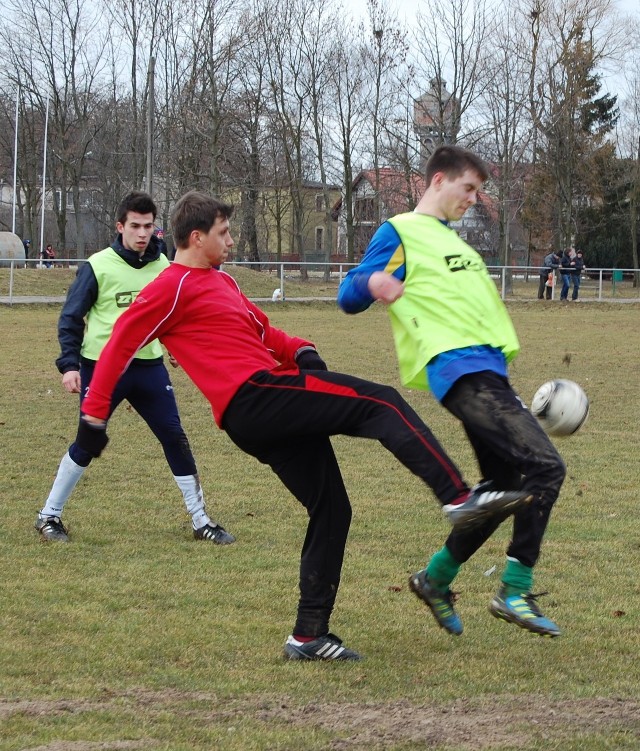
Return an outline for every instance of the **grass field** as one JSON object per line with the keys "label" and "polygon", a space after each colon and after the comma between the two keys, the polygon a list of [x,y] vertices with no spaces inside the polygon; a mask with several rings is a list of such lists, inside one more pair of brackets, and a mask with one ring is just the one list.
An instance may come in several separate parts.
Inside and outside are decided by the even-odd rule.
{"label": "grass field", "polygon": [[[144,751],[384,749],[572,751],[637,750],[640,741],[638,457],[640,453],[640,348],[638,344],[639,305],[537,305],[513,303],[509,306],[524,348],[511,369],[513,384],[526,401],[544,380],[561,376],[581,382],[592,402],[590,419],[580,434],[556,442],[568,466],[568,476],[553,515],[537,572],[536,591],[549,591],[541,608],[564,629],[560,639],[543,639],[492,618],[486,608],[497,586],[510,530],[507,522],[464,568],[456,583],[465,633],[460,639],[447,636],[407,588],[407,579],[442,543],[449,529],[430,493],[376,443],[339,437],[334,442],[355,512],[332,629],[367,658],[358,664],[284,663],[279,652],[293,624],[297,594],[297,563],[305,527],[304,512],[266,467],[239,452],[214,425],[207,404],[181,371],[171,371],[182,415],[197,459],[210,512],[238,537],[235,546],[217,547],[191,539],[189,519],[157,444],[136,414],[122,406],[112,421],[110,447],[84,476],[64,514],[73,540],[70,545],[42,544],[32,526],[75,428],[77,400],[63,393],[55,367],[57,306],[1,308],[0,441],[2,463],[0,543],[0,751]],[[285,304],[265,306],[277,326],[314,340],[330,367],[399,386],[388,321],[379,306],[358,317],[346,317],[330,304]],[[457,423],[426,394],[403,391],[474,483],[478,478],[472,455]]]}

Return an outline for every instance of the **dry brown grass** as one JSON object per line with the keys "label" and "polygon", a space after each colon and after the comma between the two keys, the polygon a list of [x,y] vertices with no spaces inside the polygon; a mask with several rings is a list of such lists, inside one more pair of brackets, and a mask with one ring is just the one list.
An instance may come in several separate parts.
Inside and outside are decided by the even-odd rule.
{"label": "dry brown grass", "polygon": [[[582,384],[593,402],[589,423],[575,437],[557,442],[570,470],[548,532],[536,584],[551,593],[541,605],[565,630],[561,639],[543,640],[490,617],[486,607],[496,587],[509,532],[506,524],[464,569],[456,583],[466,634],[457,640],[446,635],[407,590],[406,579],[441,543],[448,529],[429,493],[376,443],[343,438],[334,441],[354,507],[354,518],[333,628],[367,658],[360,665],[284,664],[278,654],[295,615],[297,560],[305,526],[304,514],[267,468],[240,453],[212,423],[209,408],[180,371],[174,380],[184,422],[195,452],[211,509],[239,540],[229,548],[209,547],[190,538],[188,518],[157,446],[134,412],[121,408],[112,422],[110,448],[85,476],[65,511],[74,542],[67,546],[41,544],[31,525],[74,430],[77,402],[62,392],[55,368],[57,307],[1,308],[3,357],[0,369],[0,444],[2,451],[0,550],[2,581],[0,624],[0,750],[92,751],[96,749],[228,750],[421,749],[503,749],[593,751],[636,749],[640,743],[637,670],[637,624],[639,619],[637,477],[640,351],[637,345],[638,306],[513,304],[510,308],[524,347],[512,370],[513,383],[526,400],[548,377],[569,377]],[[351,319],[330,305],[268,305],[274,324],[313,339],[331,367],[398,385],[395,357],[384,310],[378,308]],[[406,394],[473,481],[478,476],[461,428],[427,394]]]}

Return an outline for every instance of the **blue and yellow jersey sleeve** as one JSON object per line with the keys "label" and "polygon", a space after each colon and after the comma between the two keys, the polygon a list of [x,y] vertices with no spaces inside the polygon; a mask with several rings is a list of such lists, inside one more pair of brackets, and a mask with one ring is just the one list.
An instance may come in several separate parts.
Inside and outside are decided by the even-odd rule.
{"label": "blue and yellow jersey sleeve", "polygon": [[340,308],[346,313],[353,314],[366,310],[375,301],[368,289],[369,278],[375,271],[383,271],[404,282],[406,271],[404,249],[397,231],[389,222],[385,222],[377,230],[371,240],[360,264],[356,267],[350,270],[342,282],[338,291],[337,301]]}

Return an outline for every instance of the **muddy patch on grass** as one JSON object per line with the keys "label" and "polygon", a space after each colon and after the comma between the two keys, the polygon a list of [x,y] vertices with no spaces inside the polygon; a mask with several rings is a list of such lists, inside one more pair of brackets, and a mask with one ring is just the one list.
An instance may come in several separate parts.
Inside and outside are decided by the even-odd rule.
{"label": "muddy patch on grass", "polygon": [[535,740],[567,737],[579,734],[608,733],[616,730],[628,733],[640,740],[640,703],[626,700],[597,699],[552,701],[536,696],[520,696],[510,701],[503,697],[471,701],[459,700],[450,703],[418,705],[406,702],[396,702],[365,705],[347,704],[320,704],[299,709],[284,706],[269,712],[275,717],[298,724],[311,724],[343,736],[329,746],[336,751],[369,747],[383,749],[399,743],[415,743],[426,749],[441,746],[451,746],[461,749],[498,749],[505,746],[525,748]]}
{"label": "muddy patch on grass", "polygon": [[[518,747],[524,749],[536,742],[553,741],[579,736],[621,734],[640,741],[640,701],[610,698],[552,700],[538,695],[500,696],[469,700],[460,699],[440,704],[403,701],[371,703],[325,702],[301,705],[290,698],[267,696],[225,700],[213,694],[174,691],[132,690],[120,693],[107,692],[98,700],[20,701],[0,700],[0,719],[11,715],[46,716],[97,711],[131,711],[151,722],[156,711],[186,716],[206,726],[225,726],[248,719],[265,725],[322,730],[333,739],[323,748],[333,751],[352,751],[356,749],[386,749],[401,744],[412,744],[425,749],[450,746],[457,749],[482,750]],[[153,748],[157,741],[148,738],[140,740],[54,742],[32,747],[27,751],[133,751]]]}

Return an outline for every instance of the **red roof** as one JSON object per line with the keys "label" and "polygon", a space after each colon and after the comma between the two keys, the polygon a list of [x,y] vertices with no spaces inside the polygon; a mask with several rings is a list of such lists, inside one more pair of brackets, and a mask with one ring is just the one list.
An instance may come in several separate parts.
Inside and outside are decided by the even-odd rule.
{"label": "red roof", "polygon": [[[388,167],[382,167],[379,171],[380,194],[384,208],[384,213],[388,218],[397,214],[413,210],[426,190],[426,181],[423,174],[413,170],[408,177],[404,171]],[[478,202],[484,209],[490,218],[495,221],[498,213],[495,202],[487,192],[478,192]],[[365,180],[373,189],[376,181],[376,174],[374,169],[362,170],[353,181],[353,190],[357,192],[358,186]],[[336,203],[333,208],[335,215],[339,211],[342,205],[342,197]]]}
{"label": "red roof", "polygon": [[[413,209],[426,189],[425,177],[421,173],[413,171],[407,176],[405,172],[387,167],[379,169],[379,176],[380,196],[385,207],[386,213],[390,216]],[[376,185],[376,170],[363,170],[355,179],[353,185],[354,191],[363,180],[368,182],[372,186]]]}
{"label": "red roof", "polygon": [[[379,170],[380,194],[389,216],[412,210],[421,198],[427,187],[424,175],[414,171],[410,174],[409,180],[403,171],[386,167]],[[478,196],[478,202],[488,213],[492,219],[498,218],[494,200],[485,192],[479,191]],[[375,186],[375,170],[363,170],[354,180],[353,186],[354,190],[361,181],[366,180],[371,186]]]}

